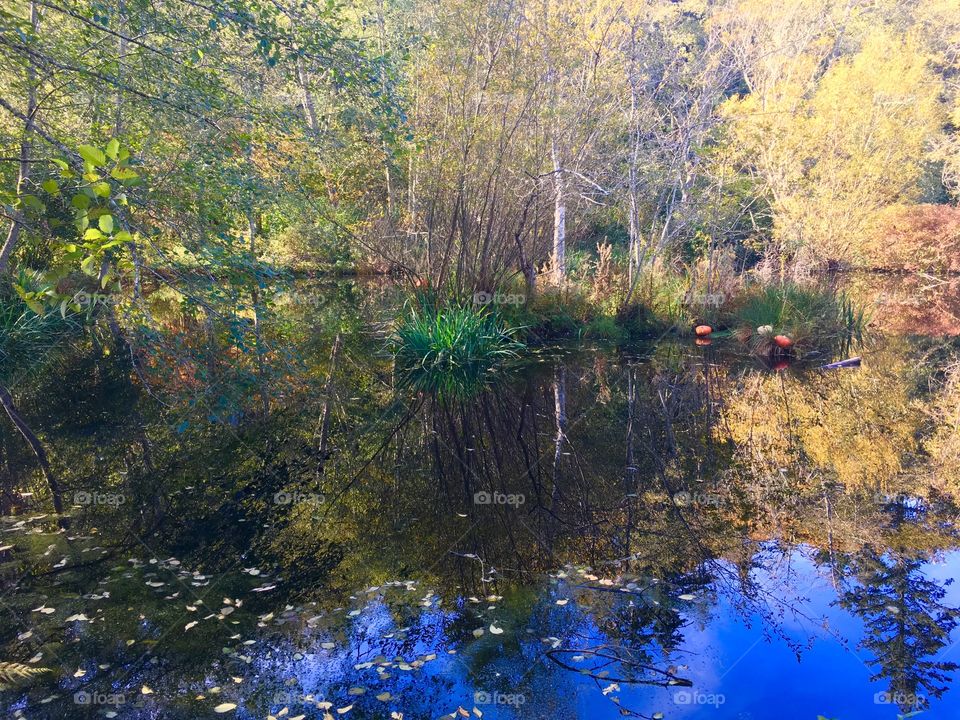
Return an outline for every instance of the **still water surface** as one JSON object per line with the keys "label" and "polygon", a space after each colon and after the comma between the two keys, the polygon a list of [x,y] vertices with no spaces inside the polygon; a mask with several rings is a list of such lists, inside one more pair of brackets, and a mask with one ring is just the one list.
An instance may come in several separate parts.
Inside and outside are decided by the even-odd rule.
{"label": "still water surface", "polygon": [[13,482],[36,493],[5,493],[0,528],[0,660],[35,669],[28,677],[3,677],[3,714],[27,718],[438,718],[444,716],[499,718],[893,718],[915,711],[932,718],[960,717],[960,693],[953,687],[960,655],[956,473],[939,452],[952,433],[938,418],[937,339],[890,327],[868,340],[861,369],[822,373],[813,363],[777,372],[721,343],[706,348],[669,340],[636,348],[545,348],[507,373],[442,386],[395,376],[375,324],[385,315],[377,289],[348,285],[318,296],[301,289],[274,307],[266,367],[210,352],[211,334],[175,316],[167,319],[170,332],[141,366],[149,393],[129,369],[129,353],[105,332],[60,346],[12,382],[21,411],[49,447],[70,517],[57,520],[27,447],[4,426],[3,468]]}

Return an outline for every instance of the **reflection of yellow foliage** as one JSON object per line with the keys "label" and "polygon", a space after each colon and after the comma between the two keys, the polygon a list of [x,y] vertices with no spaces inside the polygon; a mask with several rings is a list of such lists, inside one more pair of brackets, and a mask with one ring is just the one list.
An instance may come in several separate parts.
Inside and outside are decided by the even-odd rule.
{"label": "reflection of yellow foliage", "polygon": [[793,468],[813,464],[829,479],[834,479],[852,489],[877,487],[884,491],[900,491],[894,484],[917,448],[915,434],[923,419],[920,408],[910,400],[906,364],[902,355],[878,349],[872,354],[869,370],[837,372],[797,379],[785,376],[782,390],[780,376],[766,375],[757,377],[752,388],[726,398],[725,417],[735,442],[749,447],[752,455],[769,467]]}
{"label": "reflection of yellow foliage", "polygon": [[953,367],[949,375],[947,383],[938,401],[934,406],[935,417],[939,422],[938,429],[929,444],[929,449],[934,461],[934,467],[941,480],[946,481],[956,491],[960,485],[960,423],[960,364]]}

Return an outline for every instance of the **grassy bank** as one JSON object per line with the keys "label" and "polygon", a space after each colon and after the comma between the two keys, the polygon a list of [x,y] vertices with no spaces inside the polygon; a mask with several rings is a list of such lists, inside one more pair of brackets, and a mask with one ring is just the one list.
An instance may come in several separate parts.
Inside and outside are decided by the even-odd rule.
{"label": "grassy bank", "polygon": [[716,283],[704,283],[697,276],[654,269],[638,279],[632,289],[604,287],[601,293],[589,284],[578,283],[542,288],[530,299],[519,286],[511,286],[465,298],[418,297],[398,320],[391,346],[401,366],[437,371],[480,365],[493,365],[523,355],[528,347],[572,340],[629,346],[667,336],[696,340],[697,344],[729,343],[762,357],[774,359],[833,356],[847,353],[862,340],[867,321],[865,310],[828,284],[817,282],[767,284],[728,278]]}

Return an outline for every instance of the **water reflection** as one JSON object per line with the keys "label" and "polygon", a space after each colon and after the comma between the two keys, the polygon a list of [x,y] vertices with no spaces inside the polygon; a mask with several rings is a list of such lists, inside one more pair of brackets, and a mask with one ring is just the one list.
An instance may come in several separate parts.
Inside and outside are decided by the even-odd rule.
{"label": "water reflection", "polygon": [[296,353],[276,351],[257,361],[202,360],[217,331],[178,338],[177,364],[145,361],[146,385],[130,372],[129,350],[108,334],[61,349],[58,361],[16,386],[16,405],[45,448],[70,518],[61,522],[51,513],[49,484],[29,444],[3,428],[4,518],[0,534],[2,700],[7,712],[24,717],[371,717],[434,718],[446,714],[492,717],[768,717],[771,706],[785,718],[890,716],[921,709],[946,715],[960,706],[952,687],[960,598],[950,582],[960,569],[955,529],[957,477],[930,450],[943,429],[932,421],[915,342],[892,336],[869,347],[862,369],[824,372],[801,366],[775,373],[723,347],[666,342],[626,353],[580,349],[546,352],[512,371],[441,386],[395,375],[378,338],[350,332],[340,306],[298,308],[296,296],[278,315],[297,328]]}

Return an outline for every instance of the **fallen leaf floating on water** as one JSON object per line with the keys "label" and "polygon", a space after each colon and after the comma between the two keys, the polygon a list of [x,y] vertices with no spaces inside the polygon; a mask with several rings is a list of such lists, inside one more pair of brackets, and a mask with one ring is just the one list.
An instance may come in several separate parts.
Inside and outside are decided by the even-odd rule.
{"label": "fallen leaf floating on water", "polygon": [[149,695],[154,693],[154,691],[146,685],[143,685],[141,689],[141,694],[145,695]]}
{"label": "fallen leaf floating on water", "polygon": [[569,600],[567,599],[561,599],[556,601],[556,605],[560,606],[564,606],[568,604]]}
{"label": "fallen leaf floating on water", "polygon": [[683,594],[678,597],[678,599],[686,601],[691,601],[695,599],[695,596],[691,594]]}
{"label": "fallen leaf floating on water", "polygon": [[503,633],[504,631],[503,629],[495,626],[495,624],[491,624],[489,628],[489,631],[493,634],[498,635]]}
{"label": "fallen leaf floating on water", "polygon": [[234,703],[223,703],[218,705],[213,709],[215,713],[222,714],[236,709],[237,705]]}
{"label": "fallen leaf floating on water", "polygon": [[190,629],[198,624],[198,621],[193,621],[185,625],[184,631],[185,630],[186,631]]}
{"label": "fallen leaf floating on water", "polygon": [[66,618],[65,622],[82,621],[90,622],[90,618],[87,617],[82,613],[78,614],[72,615],[70,617]]}

